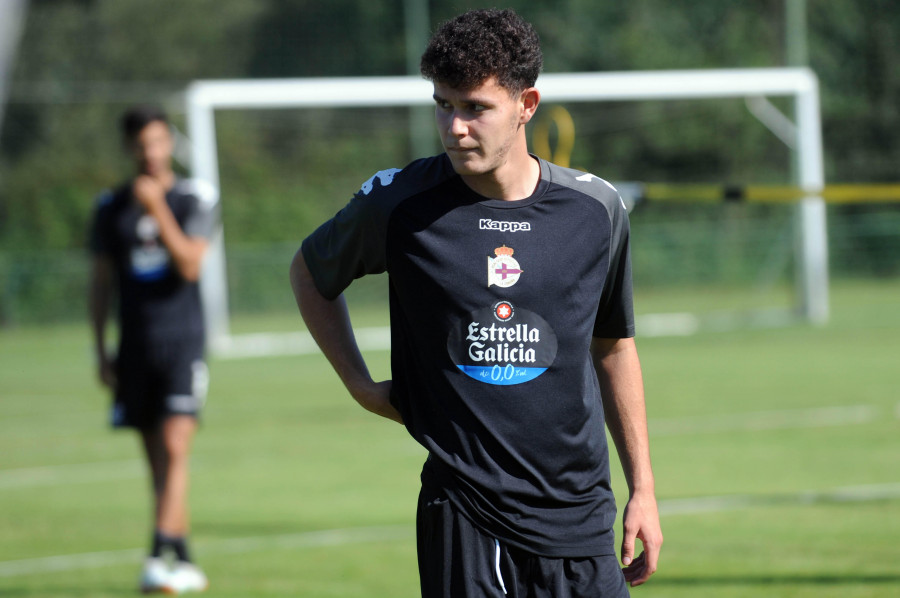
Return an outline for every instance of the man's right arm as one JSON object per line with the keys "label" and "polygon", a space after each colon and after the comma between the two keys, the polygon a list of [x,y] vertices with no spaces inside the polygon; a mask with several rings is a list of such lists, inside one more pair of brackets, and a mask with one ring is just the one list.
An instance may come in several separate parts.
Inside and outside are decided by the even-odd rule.
{"label": "man's right arm", "polygon": [[380,416],[402,423],[402,417],[389,401],[391,386],[391,381],[375,382],[370,375],[353,333],[347,308],[343,294],[332,301],[323,296],[317,288],[301,251],[298,251],[291,264],[290,273],[291,284],[300,312],[309,331],[351,395],[362,407]]}
{"label": "man's right arm", "polygon": [[92,264],[89,292],[89,314],[93,336],[99,378],[104,385],[114,389],[116,385],[116,380],[112,360],[107,351],[105,341],[105,333],[113,287],[113,267],[110,258],[103,254],[95,254]]}

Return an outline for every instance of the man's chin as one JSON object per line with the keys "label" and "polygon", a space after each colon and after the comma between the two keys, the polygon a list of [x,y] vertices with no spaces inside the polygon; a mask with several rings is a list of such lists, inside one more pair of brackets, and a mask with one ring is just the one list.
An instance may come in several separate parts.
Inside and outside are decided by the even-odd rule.
{"label": "man's chin", "polygon": [[167,165],[163,164],[147,163],[146,162],[141,164],[139,169],[141,173],[152,177],[158,177],[165,174],[168,170]]}
{"label": "man's chin", "polygon": [[481,165],[468,160],[464,160],[454,159],[451,155],[451,163],[455,172],[461,176],[475,176],[483,174],[488,170]]}

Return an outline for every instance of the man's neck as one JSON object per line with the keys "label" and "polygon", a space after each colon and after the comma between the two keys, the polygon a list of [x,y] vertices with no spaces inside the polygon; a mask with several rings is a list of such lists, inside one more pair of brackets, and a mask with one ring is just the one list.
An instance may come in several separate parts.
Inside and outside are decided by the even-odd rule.
{"label": "man's neck", "polygon": [[165,171],[153,174],[147,174],[158,181],[163,187],[167,191],[171,190],[174,186],[176,181],[176,176],[174,171],[170,169]]}
{"label": "man's neck", "polygon": [[468,187],[480,195],[493,199],[498,199],[506,201],[515,201],[530,197],[534,192],[540,180],[540,164],[535,158],[526,152],[517,155],[515,160],[508,161],[496,170],[482,175],[462,175],[461,177]]}

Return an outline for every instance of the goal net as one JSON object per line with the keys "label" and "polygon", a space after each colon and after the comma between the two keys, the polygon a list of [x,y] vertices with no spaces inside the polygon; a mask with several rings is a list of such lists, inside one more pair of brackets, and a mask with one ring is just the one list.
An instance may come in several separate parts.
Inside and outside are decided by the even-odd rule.
{"label": "goal net", "polygon": [[[799,321],[822,323],[828,318],[828,261],[824,202],[816,194],[824,185],[817,79],[807,68],[544,74],[537,80],[543,103],[528,131],[531,150],[558,163],[591,172],[614,183],[630,206],[638,334],[672,334]],[[230,314],[281,312],[292,307],[286,269],[302,238],[341,207],[374,171],[406,165],[412,158],[441,151],[428,106],[433,105],[431,84],[417,77],[196,81],[187,89],[186,106],[192,175],[220,187],[224,218],[205,263],[201,284],[212,351],[221,355],[304,350],[313,346],[304,335],[266,335],[265,347],[259,346],[260,336],[235,331]],[[387,291],[383,277],[356,282],[348,292],[351,305],[370,306],[373,315],[362,314],[363,342],[382,343]],[[788,201],[746,201],[745,185],[791,185],[798,191]]]}

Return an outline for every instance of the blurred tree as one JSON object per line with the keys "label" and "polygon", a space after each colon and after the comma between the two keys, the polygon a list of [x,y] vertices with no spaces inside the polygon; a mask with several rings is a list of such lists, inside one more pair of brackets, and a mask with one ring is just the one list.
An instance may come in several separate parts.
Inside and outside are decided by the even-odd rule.
{"label": "blurred tree", "polygon": [[[32,0],[19,54],[0,149],[3,188],[0,194],[0,247],[78,247],[83,243],[85,219],[96,191],[127,175],[127,161],[120,159],[116,117],[126,105],[138,101],[164,102],[180,123],[180,93],[189,81],[199,78],[389,75],[405,73],[402,0],[388,2],[285,0],[137,0]],[[594,0],[509,0],[508,4],[534,23],[543,39],[546,72],[612,70],[778,66],[784,63],[784,0],[749,0],[725,3],[714,0],[648,0],[597,4]],[[894,43],[900,27],[900,8],[895,0],[808,0],[810,63],[821,79],[828,176],[832,180],[894,180],[900,147],[897,137],[900,95],[900,46]],[[784,151],[738,102],[714,110],[701,103],[609,104],[600,109],[572,106],[579,130],[576,149],[581,164],[615,179],[777,181],[786,177]],[[293,128],[274,125],[258,128],[238,126],[233,134],[223,131],[221,144],[276,148],[277,153],[245,152],[251,164],[243,165],[263,187],[255,201],[277,202],[261,211],[277,213],[279,184],[271,179],[304,164],[320,165],[330,155],[320,146],[300,147]],[[429,11],[435,24],[483,1],[457,0],[451,3],[430,1]],[[356,150],[342,143],[341,156],[364,155],[368,140],[360,139]],[[319,115],[297,117],[303,121],[339,122]]]}
{"label": "blurred tree", "polygon": [[399,75],[405,74],[405,59],[402,2],[361,2],[354,0],[335,0],[325,3],[314,0],[284,0],[264,3],[266,8],[256,21],[252,38],[253,49],[248,65],[248,75],[255,77],[305,77]]}
{"label": "blurred tree", "polygon": [[[130,174],[130,164],[121,154],[116,118],[127,105],[140,101],[165,104],[177,125],[183,124],[181,93],[191,80],[217,78],[398,75],[406,72],[403,0],[381,2],[289,0],[31,0],[9,93],[10,99],[0,140],[0,318],[4,320],[4,297],[29,285],[12,280],[27,268],[10,268],[32,253],[48,249],[82,249],[94,196]],[[317,111],[261,114],[224,113],[217,119],[225,193],[229,243],[296,239],[333,211],[365,177],[358,172],[399,165],[408,153],[407,127],[402,111]],[[598,3],[594,0],[507,0],[508,5],[534,24],[542,38],[546,72],[784,66],[785,0],[647,0]],[[608,103],[601,106],[569,105],[577,126],[574,163],[615,180],[783,182],[789,177],[787,149],[749,115],[741,101],[715,103],[693,102]],[[900,71],[894,66],[900,62],[900,4],[895,0],[807,0],[809,63],[820,78],[828,180],[835,181],[895,181],[900,152]],[[429,1],[428,11],[434,25],[470,8],[486,6],[483,0]],[[872,256],[896,254],[899,248],[880,243],[864,249]],[[33,285],[45,298],[57,292],[64,304],[67,292],[43,283]],[[865,221],[890,225],[882,211]],[[861,236],[836,227],[832,238]],[[837,208],[837,217],[860,209]],[[670,218],[664,207],[657,217]]]}
{"label": "blurred tree", "polygon": [[161,0],[133,2],[90,0],[38,0],[31,2],[12,85],[10,103],[0,143],[0,168],[3,172],[0,208],[0,249],[83,247],[91,204],[97,192],[130,174],[128,161],[122,159],[117,120],[123,109],[131,103],[152,102],[168,105],[177,120],[182,107],[178,96],[188,82],[198,77],[244,77],[251,39],[243,30],[253,24],[260,7],[257,3],[236,2]]}
{"label": "blurred tree", "polygon": [[[810,54],[821,83],[824,120],[823,132],[827,173],[830,180],[853,182],[897,182],[900,159],[900,110],[900,69],[900,46],[896,43],[900,32],[900,4],[891,0],[869,0],[865,2],[810,2],[809,26],[811,31]],[[832,243],[842,249],[833,251],[832,267],[857,275],[897,276],[900,270],[900,205],[835,205],[830,233]]]}
{"label": "blurred tree", "polygon": [[900,46],[897,42],[900,31],[900,4],[893,0],[868,0],[864,2],[820,2],[810,2],[809,24],[811,65],[821,80],[827,165],[830,179],[844,181],[896,181],[900,152],[898,133],[900,129],[900,69]]}

